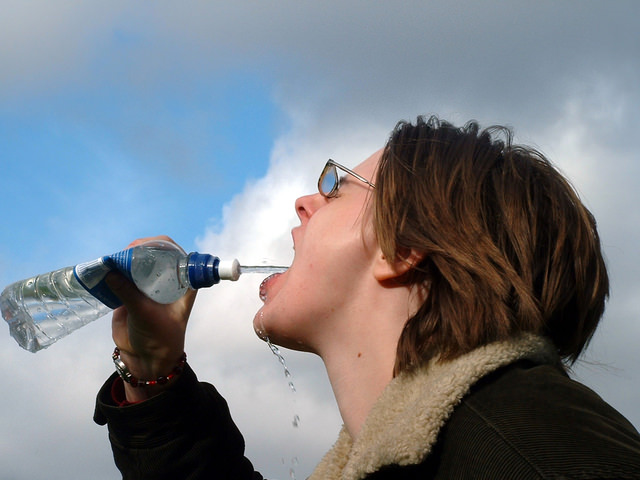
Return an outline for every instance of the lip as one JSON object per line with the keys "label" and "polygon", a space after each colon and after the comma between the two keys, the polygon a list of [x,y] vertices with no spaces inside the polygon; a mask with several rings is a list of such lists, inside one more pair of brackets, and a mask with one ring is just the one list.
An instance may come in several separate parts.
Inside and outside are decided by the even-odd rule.
{"label": "lip", "polygon": [[261,283],[259,289],[259,296],[262,301],[266,302],[268,294],[268,291],[270,287],[276,279],[278,277],[282,275],[282,273],[275,273],[265,278]]}

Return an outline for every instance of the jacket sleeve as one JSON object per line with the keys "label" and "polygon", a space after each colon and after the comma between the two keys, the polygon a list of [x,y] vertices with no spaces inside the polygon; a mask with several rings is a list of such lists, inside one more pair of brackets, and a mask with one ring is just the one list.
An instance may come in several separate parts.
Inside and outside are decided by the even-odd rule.
{"label": "jacket sleeve", "polygon": [[144,402],[123,407],[117,406],[112,398],[111,387],[116,377],[116,373],[102,387],[97,398],[94,421],[100,425],[108,424],[109,436],[116,465],[121,472],[124,480],[169,479],[202,480],[207,479],[261,480],[262,476],[254,470],[250,461],[244,457],[244,439],[231,418],[227,403],[212,385],[198,382],[195,374],[188,365],[171,388],[159,395]]}

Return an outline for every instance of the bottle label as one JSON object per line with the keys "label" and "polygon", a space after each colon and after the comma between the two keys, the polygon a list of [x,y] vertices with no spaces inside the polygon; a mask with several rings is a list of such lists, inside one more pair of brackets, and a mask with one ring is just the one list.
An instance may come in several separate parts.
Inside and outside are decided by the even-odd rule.
{"label": "bottle label", "polygon": [[132,253],[131,248],[117,253],[99,258],[95,260],[79,264],[74,267],[74,274],[76,278],[83,287],[96,298],[109,307],[115,309],[123,304],[118,298],[108,287],[104,280],[107,274],[113,270],[118,270],[131,279],[131,265]]}

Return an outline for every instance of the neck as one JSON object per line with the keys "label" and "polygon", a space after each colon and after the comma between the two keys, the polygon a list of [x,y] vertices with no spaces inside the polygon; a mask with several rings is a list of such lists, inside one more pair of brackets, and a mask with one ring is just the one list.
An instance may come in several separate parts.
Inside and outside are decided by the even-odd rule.
{"label": "neck", "polygon": [[372,356],[369,351],[353,353],[360,356],[356,362],[325,362],[326,367],[336,400],[345,426],[353,439],[357,437],[369,413],[375,402],[392,378],[393,362],[379,362],[375,359],[367,358]]}
{"label": "neck", "polygon": [[376,302],[370,302],[365,310],[353,309],[354,315],[347,315],[346,319],[339,324],[348,326],[347,330],[336,332],[331,342],[327,342],[329,349],[319,352],[324,362],[344,424],[353,439],[357,437],[371,409],[384,389],[392,379],[399,336],[408,317],[407,306],[408,290],[399,300],[393,299],[392,292],[397,297],[398,290],[377,296]]}

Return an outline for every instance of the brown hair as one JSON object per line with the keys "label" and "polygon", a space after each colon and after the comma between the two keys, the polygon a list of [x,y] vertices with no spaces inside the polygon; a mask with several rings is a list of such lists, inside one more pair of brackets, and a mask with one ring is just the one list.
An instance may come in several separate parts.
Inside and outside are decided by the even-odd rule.
{"label": "brown hair", "polygon": [[590,340],[602,314],[609,289],[608,278],[594,218],[570,185],[542,154],[531,148],[512,144],[512,132],[504,127],[492,127],[481,131],[477,123],[471,122],[460,129],[435,117],[418,117],[416,124],[401,122],[395,128],[383,152],[376,179],[374,221],[379,244],[387,258],[400,258],[402,252],[413,250],[421,255],[421,261],[411,269],[406,279],[407,283],[423,285],[428,293],[418,312],[407,322],[399,340],[395,372],[411,369],[437,356],[444,360],[454,358],[492,341],[503,340],[523,332],[539,333],[551,339],[563,360],[573,363]]}

